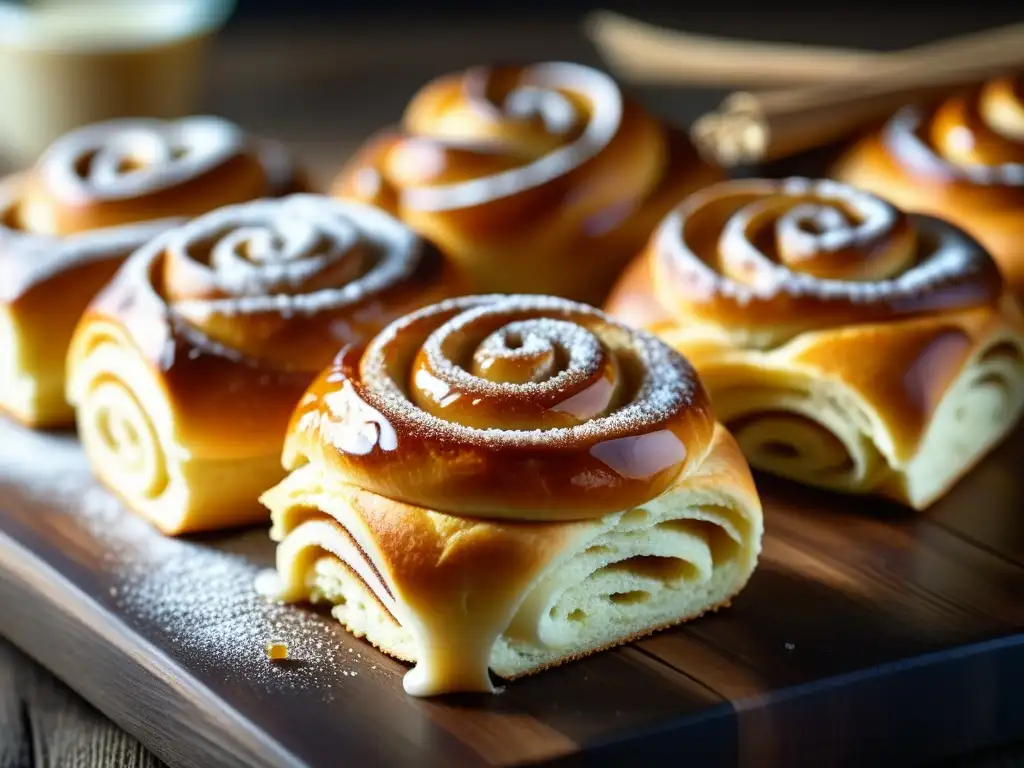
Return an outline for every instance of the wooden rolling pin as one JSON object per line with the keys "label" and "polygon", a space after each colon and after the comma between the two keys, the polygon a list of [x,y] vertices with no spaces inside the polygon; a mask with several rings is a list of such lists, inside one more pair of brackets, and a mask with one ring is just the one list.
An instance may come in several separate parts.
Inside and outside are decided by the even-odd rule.
{"label": "wooden rolling pin", "polygon": [[879,78],[888,72],[909,66],[939,66],[952,57],[980,60],[1003,56],[1009,45],[1019,45],[1024,35],[1024,23],[954,37],[894,52],[881,53],[854,49],[796,44],[754,42],[694,34],[662,28],[607,11],[598,11],[586,16],[585,27],[588,35],[616,75],[626,81],[666,85],[757,88],[857,82]]}
{"label": "wooden rolling pin", "polygon": [[886,116],[903,105],[941,97],[960,87],[971,85],[997,75],[1024,69],[1024,26],[1018,26],[982,47],[967,46],[939,60],[929,57],[910,59],[899,65],[888,67],[881,73],[841,83],[763,92],[737,92],[728,97],[716,111],[697,120],[690,132],[701,152],[725,167],[766,162],[837,141]]}

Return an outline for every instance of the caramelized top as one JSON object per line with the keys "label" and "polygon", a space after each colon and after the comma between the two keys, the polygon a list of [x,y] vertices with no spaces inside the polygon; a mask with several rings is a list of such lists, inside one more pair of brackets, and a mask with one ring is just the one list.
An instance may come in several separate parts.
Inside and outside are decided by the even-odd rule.
{"label": "caramelized top", "polygon": [[907,170],[925,180],[943,182],[955,189],[970,188],[993,205],[1024,205],[1024,75],[1002,77],[952,97],[930,109],[907,107],[892,118],[883,131],[882,143],[895,160]]}
{"label": "caramelized top", "polygon": [[169,217],[194,216],[220,206],[287,192],[293,184],[294,168],[280,146],[255,142],[234,124],[216,117],[192,117],[179,120],[123,119],[87,126],[60,137],[41,157],[30,175],[32,180],[16,215],[22,228],[35,233],[64,236],[83,231]]}
{"label": "caramelized top", "polygon": [[33,168],[0,185],[0,262],[7,294],[17,294],[56,271],[107,255],[120,257],[170,226],[218,207],[264,197],[275,197],[298,189],[303,185],[282,146],[271,142],[257,142],[232,123],[214,117],[193,117],[174,121],[150,119],[123,119],[87,126],[60,137],[42,156]]}
{"label": "caramelized top", "polygon": [[733,181],[710,187],[686,199],[664,222],[652,241],[652,276],[659,299],[666,309],[692,322],[717,326],[743,343],[767,348],[804,331],[983,305],[997,301],[1003,287],[999,271],[986,252],[957,228],[934,219],[907,215],[877,197],[836,182],[792,178],[781,181],[755,180]]}
{"label": "caramelized top", "polygon": [[584,518],[641,505],[665,490],[691,463],[703,460],[715,424],[708,398],[689,363],[651,335],[631,329],[588,306],[554,298],[535,296],[477,296],[443,302],[410,314],[387,327],[363,350],[348,346],[309,388],[294,415],[285,451],[285,466],[295,467],[307,460],[321,461],[350,482],[389,497],[436,510],[472,516],[535,519]]}
{"label": "caramelized top", "polygon": [[675,135],[637,104],[626,98],[613,79],[598,70],[570,63],[543,63],[524,67],[478,67],[436,79],[420,90],[407,106],[400,130],[377,135],[342,171],[332,190],[336,196],[366,201],[394,212],[453,255],[479,291],[555,293],[598,302],[621,265],[637,252],[663,214],[686,192],[722,176],[702,162],[685,137]]}
{"label": "caramelized top", "polygon": [[458,293],[457,283],[438,251],[384,211],[317,195],[300,194],[222,208],[167,231],[133,254],[86,314],[85,322],[111,320],[126,329],[136,347],[158,371],[172,403],[178,406],[177,427],[184,442],[210,443],[214,432],[225,433],[216,440],[224,445],[266,438],[279,443],[289,415],[305,387],[344,344],[364,344],[386,324],[421,305]]}
{"label": "caramelized top", "polygon": [[462,223],[470,227],[486,219],[491,226],[511,227],[507,214],[542,213],[535,193],[543,191],[548,203],[601,206],[590,197],[615,195],[607,184],[580,188],[572,200],[565,200],[580,170],[604,151],[637,137],[620,137],[621,132],[649,135],[654,140],[652,151],[633,155],[642,165],[625,171],[653,182],[664,153],[660,127],[648,115],[631,106],[628,110],[618,85],[602,72],[575,64],[551,63],[525,67],[479,67],[439,78],[421,89],[406,108],[401,132],[373,143],[359,168],[353,166],[339,179],[337,192],[370,197],[377,203],[390,197],[410,209],[436,211],[478,210]]}

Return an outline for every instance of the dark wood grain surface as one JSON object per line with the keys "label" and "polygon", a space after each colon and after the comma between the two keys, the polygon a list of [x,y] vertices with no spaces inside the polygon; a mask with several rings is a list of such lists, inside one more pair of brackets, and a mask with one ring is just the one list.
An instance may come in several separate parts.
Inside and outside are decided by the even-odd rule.
{"label": "dark wood grain surface", "polygon": [[[149,751],[14,648],[0,641],[0,767],[159,765],[156,756],[185,765],[275,765],[322,756],[343,743],[346,764],[459,765],[573,760],[582,745],[611,765],[651,757],[715,765],[826,765],[842,759],[853,765],[930,762],[1024,736],[1024,637],[1024,490],[1017,472],[1024,457],[1024,436],[1019,435],[926,516],[914,517],[770,481],[766,487],[770,533],[759,573],[733,609],[675,632],[513,685],[500,697],[424,703],[401,695],[400,666],[349,638],[323,616],[298,610],[301,620],[250,614],[237,603],[222,604],[224,617],[170,594],[155,576],[174,582],[184,569],[198,568],[212,588],[239,587],[272,552],[263,532],[158,547],[143,524],[112,510],[88,479],[71,437],[31,436],[4,427],[0,442],[0,630],[153,749]],[[432,74],[487,60],[561,58],[600,63],[572,20],[424,21],[409,25],[362,22],[325,28],[236,27],[221,39],[210,66],[208,108],[292,144],[324,182],[365,134],[397,117],[410,93]],[[886,25],[870,14],[676,14],[673,20],[696,31],[890,48],[1007,20],[1007,13],[978,11],[971,15],[890,16]],[[255,653],[277,620],[296,632],[298,661],[274,673],[246,675],[254,661],[223,647],[230,640]],[[721,93],[639,90],[649,105],[669,119],[685,122],[716,102]],[[1017,764],[1013,757],[997,755],[976,764]],[[118,528],[116,547],[98,525]],[[247,619],[258,630],[231,638]],[[182,616],[155,609],[161,599]],[[317,639],[329,650],[312,653]],[[83,515],[83,498],[96,508]]]}
{"label": "dark wood grain surface", "polygon": [[[761,568],[730,609],[682,628],[511,684],[501,695],[417,700],[402,693],[403,666],[346,634],[330,617],[309,610],[270,605],[258,599],[251,584],[258,569],[271,564],[273,548],[263,529],[183,540],[164,539],[95,484],[73,435],[38,434],[0,423],[0,604],[8,637],[172,765],[331,766],[339,753],[358,765],[616,765],[669,759],[685,746],[688,764],[702,766],[756,766],[920,764],[1011,742],[1024,732],[1024,566],[954,531],[957,519],[978,519],[981,530],[1002,527],[1011,541],[1024,521],[1018,513],[996,520],[1000,510],[1021,507],[1024,485],[991,485],[991,471],[1011,471],[1024,457],[1024,432],[1020,432],[936,508],[937,520],[759,478],[769,528]],[[94,717],[75,712],[71,725],[33,717],[31,707],[5,703],[5,729],[36,749],[72,748]],[[262,645],[277,636],[289,642],[293,660],[279,665],[266,660]],[[89,748],[127,744],[116,731],[100,725]]]}

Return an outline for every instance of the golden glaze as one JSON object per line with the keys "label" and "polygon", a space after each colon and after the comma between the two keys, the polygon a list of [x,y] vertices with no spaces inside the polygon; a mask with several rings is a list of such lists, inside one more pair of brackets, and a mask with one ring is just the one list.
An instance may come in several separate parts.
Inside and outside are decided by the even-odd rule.
{"label": "golden glaze", "polygon": [[[420,305],[458,292],[458,285],[437,249],[411,234],[401,224],[379,211],[314,195],[297,195],[275,200],[264,200],[218,210],[168,233],[134,255],[85,313],[77,334],[106,323],[127,336],[154,371],[175,420],[175,438],[199,456],[218,458],[278,451],[292,410],[310,382],[344,344],[363,344],[384,325]],[[348,263],[347,255],[358,255],[350,270],[324,269],[295,284],[291,292],[273,292],[280,305],[245,307],[222,289],[208,291],[220,278],[207,260],[213,247],[240,232],[259,240],[261,232],[284,239],[308,206],[315,210],[309,221],[322,222],[325,217],[359,222],[365,217],[401,233],[414,259],[412,270],[375,290],[365,290],[349,300],[332,295],[359,284],[381,262],[380,243],[369,244],[361,234],[352,244],[352,253],[340,255],[338,263]],[[297,261],[312,260],[328,246],[317,246],[321,251],[299,252]],[[243,243],[233,249],[244,258],[249,247]],[[252,263],[253,268],[270,270],[274,263]],[[267,297],[253,290],[247,298],[261,301]],[[315,302],[304,310],[303,301]]]}
{"label": "golden glaze", "polygon": [[979,240],[996,259],[1017,296],[1024,296],[1024,75],[1002,77],[953,96],[929,108],[905,108],[880,130],[862,139],[832,168],[831,176],[883,195],[905,210],[932,214],[958,225]]}
{"label": "golden glaze", "polygon": [[[756,346],[774,346],[805,330],[884,320],[981,305],[997,300],[1003,284],[991,257],[962,233],[938,220],[909,217],[880,199],[833,182],[789,179],[781,181],[751,180],[722,183],[693,194],[668,216],[650,243],[648,267],[661,307],[688,322],[722,327],[730,335]],[[620,300],[613,296],[610,307]]]}
{"label": "golden glaze", "polygon": [[[623,510],[595,520],[549,521],[485,520],[447,514],[374,494],[313,463],[301,468],[261,498],[272,512],[279,578],[273,596],[289,602],[305,601],[314,593],[337,605],[332,614],[346,627],[390,655],[416,664],[402,680],[407,694],[425,696],[462,691],[495,692],[489,670],[503,679],[514,679],[618,645],[722,607],[744,586],[757,562],[763,529],[761,507],[750,471],[731,435],[716,424],[706,456],[678,477],[666,494],[642,509]],[[606,599],[614,604],[588,642],[579,636],[579,628]],[[661,600],[675,600],[679,611],[663,611],[646,623],[630,613]],[[634,587],[651,589],[646,600],[627,604],[616,599],[623,576]],[[342,598],[319,575],[325,571],[343,574],[350,587]],[[651,573],[650,564],[674,561],[686,575]],[[363,622],[343,609],[352,604],[374,612],[379,621]],[[533,653],[507,653],[512,643]],[[700,505],[703,499],[716,499],[714,505]]]}
{"label": "golden glaze", "polygon": [[[254,141],[230,123],[209,117],[179,121],[121,120],[86,127],[60,138],[32,169],[0,181],[0,302],[10,314],[23,348],[30,352],[23,373],[48,391],[64,378],[64,359],[75,326],[87,304],[111,278],[126,257],[157,234],[193,216],[229,203],[285,194],[302,189],[305,183],[280,144]],[[41,395],[34,412],[14,414],[31,426],[55,426],[71,422],[72,413],[59,392]],[[176,135],[182,126],[201,127],[202,136],[191,136],[186,147]],[[202,156],[193,163],[192,150]]]}
{"label": "golden glaze", "polygon": [[[190,118],[178,121],[120,120],[88,126],[58,139],[31,170],[0,182],[0,273],[5,297],[18,296],[49,275],[31,264],[57,250],[76,267],[80,250],[95,260],[102,240],[110,240],[116,256],[122,257],[153,235],[156,222],[166,220],[165,227],[222,206],[301,191],[306,183],[279,143],[253,140],[229,122],[213,118]],[[184,147],[178,134],[183,126],[202,125],[205,136]],[[107,157],[106,166],[96,169],[98,158]],[[198,156],[193,162],[189,148]]]}
{"label": "golden glaze", "polygon": [[[792,475],[805,482],[889,495],[918,507],[926,506],[973,464],[1018,418],[1024,362],[1024,322],[993,261],[979,246],[952,226],[929,217],[907,215],[883,203],[876,227],[846,202],[859,193],[797,179],[783,182],[736,181],[697,193],[682,204],[639,258],[624,273],[606,307],[612,316],[657,334],[693,362],[713,400],[719,418],[731,428],[756,466],[759,452],[781,451],[771,461],[792,461]],[[978,448],[958,461],[942,460],[935,424],[948,441],[957,442],[957,413],[1002,399],[1006,411],[997,423],[976,423]],[[792,445],[772,440],[787,433],[793,441],[814,437],[814,454],[798,455]],[[785,212],[802,207],[803,214],[791,218],[807,235],[786,234]],[[947,270],[936,269],[935,247],[945,241]],[[727,235],[742,238],[742,244],[724,244]],[[963,407],[940,410],[947,400]],[[837,206],[836,214],[821,213],[827,206]],[[928,486],[929,471],[940,481]]]}
{"label": "golden glaze", "polygon": [[[793,370],[799,370],[799,377],[842,381],[884,422],[893,439],[895,457],[907,461],[919,447],[940,402],[973,353],[1008,325],[1014,334],[1024,333],[1024,324],[1008,295],[999,306],[953,312],[891,324],[864,324],[842,329],[808,333],[776,351],[752,355],[720,341],[694,339],[682,341],[679,347],[701,373],[702,380],[712,394],[731,390],[784,388],[794,380]],[[726,419],[726,426],[736,433],[741,431],[738,423],[750,414]]]}
{"label": "golden glaze", "polygon": [[386,131],[372,138],[342,171],[332,187],[336,196],[362,200],[388,209],[447,251],[467,275],[475,292],[542,293],[599,303],[624,264],[637,252],[662,216],[682,196],[725,175],[703,162],[685,136],[667,129],[640,106],[626,98],[607,75],[578,65],[541,64],[530,67],[480,67],[442,77],[423,87],[406,108],[401,131]]}
{"label": "golden glaze", "polygon": [[714,418],[704,390],[686,361],[650,336],[622,326],[591,307],[546,296],[486,296],[451,300],[416,312],[389,326],[364,351],[350,346],[318,377],[296,408],[285,449],[285,467],[294,468],[307,460],[325,463],[348,481],[386,497],[449,513],[527,519],[579,519],[640,506],[669,487],[687,465],[703,460],[714,428]]}

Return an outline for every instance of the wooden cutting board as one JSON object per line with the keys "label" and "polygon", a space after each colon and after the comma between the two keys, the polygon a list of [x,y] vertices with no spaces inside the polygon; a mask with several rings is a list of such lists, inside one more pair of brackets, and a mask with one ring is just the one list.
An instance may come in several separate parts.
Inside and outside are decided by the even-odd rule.
{"label": "wooden cutting board", "polygon": [[[273,548],[264,530],[170,541],[127,512],[93,480],[73,435],[37,434],[0,422],[0,631],[171,764],[193,766],[364,766],[645,764],[651,761],[692,765],[879,765],[889,760],[914,763],[1004,743],[1024,735],[1024,431],[1012,438],[927,515],[911,515],[869,499],[849,500],[760,477],[768,532],[760,568],[732,608],[641,642],[509,684],[500,695],[417,700],[402,693],[403,666],[348,635],[328,617],[307,609],[266,604],[252,590],[255,573],[272,562]],[[264,643],[279,638],[289,643],[292,658],[283,663],[266,660]]]}

